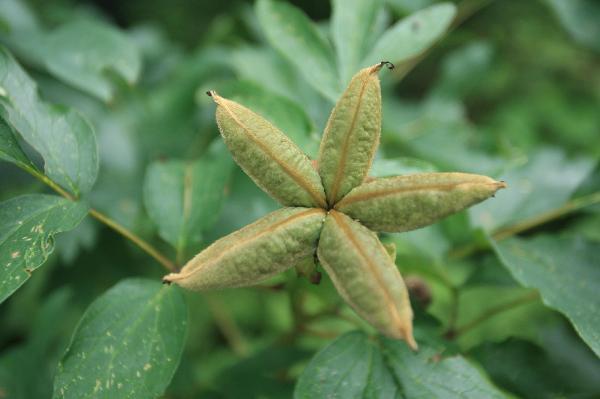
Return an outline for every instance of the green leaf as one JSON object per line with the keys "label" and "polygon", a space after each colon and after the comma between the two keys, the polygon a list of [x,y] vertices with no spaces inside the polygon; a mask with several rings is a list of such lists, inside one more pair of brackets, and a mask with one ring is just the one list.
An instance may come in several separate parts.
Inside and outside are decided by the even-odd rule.
{"label": "green leaf", "polygon": [[60,363],[54,383],[54,398],[81,398],[85,397],[106,398],[155,398],[161,396],[169,383],[179,362],[183,348],[187,326],[187,308],[182,294],[177,287],[163,285],[157,281],[136,278],[123,280],[93,302],[84,314]]}
{"label": "green leaf", "polygon": [[332,34],[336,49],[339,68],[342,82],[347,83],[357,71],[367,50],[368,40],[372,31],[373,31],[375,22],[382,5],[382,0],[373,0],[369,1],[359,0],[332,0],[333,12],[331,22],[331,26]]}
{"label": "green leaf", "polygon": [[[535,290],[526,289],[517,285],[513,286],[484,284],[480,285],[471,285],[461,288],[458,295],[458,306],[456,324],[456,330],[461,333],[456,340],[462,350],[467,351],[484,342],[501,342],[510,337],[518,337],[534,341],[539,335],[540,326],[547,324],[551,316],[556,315],[542,304]],[[484,265],[489,268],[492,265]]]}
{"label": "green leaf", "polygon": [[233,164],[222,143],[218,142],[219,147],[213,146],[212,150],[196,161],[190,162],[182,161],[154,162],[148,168],[144,184],[144,202],[150,216],[159,229],[159,235],[184,255],[189,246],[197,244],[203,239],[202,234],[215,224],[219,216],[225,193],[225,189]]}
{"label": "green leaf", "polygon": [[0,303],[13,293],[31,277],[31,273],[44,263],[54,248],[53,236],[58,233],[74,229],[87,214],[88,206],[82,203],[69,201],[56,196],[35,194],[16,197],[0,204],[0,262],[3,266],[0,270]]}
{"label": "green leaf", "polygon": [[98,171],[98,159],[95,135],[91,125],[79,114],[71,109],[49,105],[39,100],[35,84],[5,49],[0,48],[0,94],[0,112],[7,122],[14,127],[31,146],[40,153],[45,162],[45,172],[48,177],[77,196],[90,191],[96,179]]}
{"label": "green leaf", "polygon": [[129,84],[135,83],[141,71],[141,57],[137,49],[125,34],[114,27],[98,21],[89,19],[78,19],[61,26],[48,34],[44,42],[45,46],[42,54],[37,54],[51,73],[60,79],[107,102],[114,98],[113,87],[106,71],[112,71],[117,73]]}
{"label": "green leaf", "polygon": [[[223,393],[225,398],[231,399],[246,398],[291,398],[294,387],[294,380],[279,377],[301,361],[309,358],[311,352],[292,346],[272,346],[260,351],[250,357],[239,360],[231,367],[224,370],[217,378],[216,385],[219,391]],[[235,384],[230,383],[235,380]]]}
{"label": "green leaf", "polygon": [[553,9],[562,25],[577,42],[597,51],[600,51],[600,25],[598,22],[600,18],[600,4],[595,0],[546,0],[549,6]]}
{"label": "green leaf", "polygon": [[0,116],[0,159],[13,163],[26,170],[34,170],[35,168],[24,153],[17,140],[16,134],[12,128]]}
{"label": "green leaf", "polygon": [[532,155],[527,164],[522,167],[511,170],[499,177],[507,182],[508,188],[497,193],[494,201],[488,201],[469,210],[474,222],[488,230],[492,230],[506,224],[520,221],[560,207],[568,200],[577,188],[594,169],[595,161],[588,158],[567,159],[564,153],[556,149],[543,149]]}
{"label": "green leaf", "polygon": [[381,158],[376,158],[373,163],[369,175],[373,177],[392,177],[400,175],[412,174],[419,173],[436,172],[437,170],[433,164],[419,159],[402,157],[403,158],[393,158],[389,159]]}
{"label": "green leaf", "polygon": [[300,377],[295,392],[295,399],[328,397],[335,398],[433,398],[504,398],[505,396],[499,391],[474,367],[462,357],[456,356],[441,360],[437,351],[430,347],[422,345],[418,353],[414,353],[402,342],[386,338],[370,338],[362,332],[351,332],[337,339],[315,355]]}
{"label": "green leaf", "polygon": [[300,10],[287,3],[268,0],[259,0],[256,4],[256,12],[266,36],[271,45],[276,49],[291,63],[300,71],[309,84],[326,97],[332,101],[336,101],[341,90],[332,49],[329,44],[321,35],[310,19]]}
{"label": "green leaf", "polygon": [[400,382],[408,399],[419,398],[459,398],[463,399],[468,398],[478,399],[482,398],[493,399],[507,397],[502,393],[478,369],[463,357],[459,355],[439,359],[440,353],[431,347],[421,345],[417,353],[412,352],[406,345],[384,337],[383,342],[384,353],[395,376]]}
{"label": "green leaf", "polygon": [[300,377],[297,384],[294,397],[298,399],[305,398],[390,398],[399,397],[399,389],[386,365],[378,343],[368,337],[364,333],[356,331],[341,336],[317,353],[308,365]]}
{"label": "green leaf", "polygon": [[513,392],[521,398],[595,398],[600,396],[600,361],[577,337],[565,328],[563,332],[555,326],[545,326],[543,334],[545,337],[542,348],[529,342],[516,339],[508,340],[498,344],[485,344],[469,352],[481,362],[494,381],[500,386]]}
{"label": "green leaf", "polygon": [[365,59],[362,64],[366,66],[385,60],[395,63],[399,63],[419,55],[433,45],[446,31],[449,27],[456,13],[456,7],[451,3],[440,3],[419,11],[400,21],[386,31],[382,37],[378,40],[368,56]]}
{"label": "green leaf", "polygon": [[502,262],[509,270],[515,279],[524,286],[538,289],[545,304],[559,311],[568,317],[585,342],[600,356],[600,313],[598,309],[598,288],[600,284],[600,244],[589,242],[574,236],[553,237],[549,236],[540,236],[528,240],[513,238],[493,245]]}

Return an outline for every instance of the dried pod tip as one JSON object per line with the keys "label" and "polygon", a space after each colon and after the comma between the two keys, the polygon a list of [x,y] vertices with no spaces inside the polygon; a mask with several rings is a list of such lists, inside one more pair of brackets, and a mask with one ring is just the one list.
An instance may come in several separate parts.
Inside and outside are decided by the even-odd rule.
{"label": "dried pod tip", "polygon": [[394,64],[388,61],[382,61],[370,67],[369,72],[370,74],[374,74],[380,71],[383,66],[387,66],[387,68],[391,70],[395,68]]}
{"label": "dried pod tip", "polygon": [[396,66],[392,63],[388,61],[381,61],[379,65],[380,65],[380,68],[384,66],[385,64],[389,70],[393,70],[395,67]]}
{"label": "dried pod tip", "polygon": [[413,336],[412,333],[406,336],[406,341],[411,350],[416,351],[414,352],[418,351],[418,345]]}
{"label": "dried pod tip", "polygon": [[180,275],[179,273],[171,273],[167,275],[165,275],[162,279],[162,283],[164,284],[168,284],[170,285],[173,281],[177,280]]}
{"label": "dried pod tip", "polygon": [[222,98],[218,95],[216,91],[212,90],[208,90],[207,92],[206,90],[206,94],[213,99],[215,103],[219,104],[219,99]]}

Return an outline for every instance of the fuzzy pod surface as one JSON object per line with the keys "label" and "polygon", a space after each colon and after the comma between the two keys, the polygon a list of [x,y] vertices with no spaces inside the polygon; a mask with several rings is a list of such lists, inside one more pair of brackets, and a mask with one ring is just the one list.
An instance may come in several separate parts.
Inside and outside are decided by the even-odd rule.
{"label": "fuzzy pod surface", "polygon": [[331,210],[328,215],[323,226],[318,249],[318,258],[332,280],[339,293],[350,306],[362,317],[384,334],[393,338],[406,340],[411,348],[416,349],[417,345],[412,334],[412,321],[413,315],[407,289],[397,267],[375,233],[342,213]]}
{"label": "fuzzy pod surface", "polygon": [[340,201],[336,204],[335,209],[348,215],[373,230],[383,232],[402,232],[412,230],[429,225],[449,215],[465,209],[490,197],[498,190],[506,186],[505,182],[499,182],[486,176],[463,173],[424,173],[420,174],[375,179],[354,189]]}
{"label": "fuzzy pod surface", "polygon": [[233,101],[224,98],[213,92],[208,92],[217,105],[216,116],[217,123],[222,136],[235,161],[254,182],[271,196],[285,206],[308,207],[326,207],[324,188],[317,172],[313,167],[308,157],[287,136],[265,119],[247,108]]}
{"label": "fuzzy pod surface", "polygon": [[351,190],[363,182],[369,170],[380,139],[381,123],[381,93],[378,72],[385,63],[383,62],[361,70],[354,76],[334,108],[327,123],[319,151],[318,166],[329,205],[332,206]]}
{"label": "fuzzy pod surface", "polygon": [[197,291],[216,288],[240,287],[254,285],[293,266],[314,253],[326,214],[324,210],[317,208],[285,208],[269,214],[255,222],[215,242],[188,262],[179,273],[172,273],[162,278],[166,282],[172,282],[189,289]]}

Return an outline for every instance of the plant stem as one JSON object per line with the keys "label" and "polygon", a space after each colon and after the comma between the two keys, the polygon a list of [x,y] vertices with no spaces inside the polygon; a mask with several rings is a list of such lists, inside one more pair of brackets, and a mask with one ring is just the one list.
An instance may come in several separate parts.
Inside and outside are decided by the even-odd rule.
{"label": "plant stem", "polygon": [[89,211],[89,215],[106,225],[131,241],[171,272],[176,271],[176,268],[173,262],[172,262],[151,245],[140,237],[134,233],[107,216],[103,214],[95,209],[91,208]]}
{"label": "plant stem", "polygon": [[[544,212],[540,214],[503,228],[497,230],[491,234],[491,238],[498,242],[523,232],[539,226],[586,207],[600,203],[600,191],[571,200],[562,206],[552,210]],[[480,250],[487,249],[487,247],[480,244],[472,244],[456,248],[447,255],[451,259],[458,259],[466,257]]]}
{"label": "plant stem", "polygon": [[[89,215],[101,222],[131,241],[153,258],[168,270],[172,272],[176,270],[175,264],[162,254],[150,244],[134,233],[107,216],[96,210],[97,209],[90,208]],[[34,169],[24,169],[48,186],[60,195],[71,201],[75,201],[78,199],[75,196],[68,192],[44,174]]]}
{"label": "plant stem", "polygon": [[502,304],[490,308],[479,316],[462,326],[448,332],[447,335],[454,339],[478,326],[480,324],[494,317],[499,314],[525,304],[535,301],[539,299],[539,294],[536,290],[527,294],[512,301]]}
{"label": "plant stem", "polygon": [[234,353],[242,358],[248,354],[248,346],[241,331],[225,307],[222,301],[218,299],[213,295],[209,294],[205,294],[204,297],[206,300],[209,308],[219,329],[222,333]]}
{"label": "plant stem", "polygon": [[586,195],[572,200],[560,207],[540,214],[533,217],[504,228],[497,230],[492,236],[496,241],[500,241],[522,232],[538,226],[558,218],[569,213],[573,212],[588,206],[600,203],[600,191],[592,194]]}
{"label": "plant stem", "polygon": [[60,195],[67,199],[71,201],[75,201],[77,200],[75,196],[65,190],[44,174],[35,169],[31,169],[27,168],[26,170],[39,180],[48,186]]}

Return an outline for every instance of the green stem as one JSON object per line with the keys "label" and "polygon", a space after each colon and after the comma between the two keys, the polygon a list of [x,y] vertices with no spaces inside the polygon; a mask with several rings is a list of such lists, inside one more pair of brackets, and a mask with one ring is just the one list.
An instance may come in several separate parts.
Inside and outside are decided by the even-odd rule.
{"label": "green stem", "polygon": [[539,295],[537,291],[532,291],[512,301],[490,308],[479,316],[466,324],[453,330],[449,330],[448,336],[454,339],[501,313],[529,303],[539,299]]}
{"label": "green stem", "polygon": [[600,192],[596,192],[570,201],[558,208],[540,214],[507,227],[497,230],[492,236],[496,241],[500,241],[525,231],[561,217],[567,214],[595,204],[600,203]]}
{"label": "green stem", "polygon": [[162,265],[168,270],[172,272],[176,271],[175,265],[167,258],[151,245],[140,237],[134,233],[107,216],[93,208],[89,210],[89,215],[112,229],[131,241]]}
{"label": "green stem", "polygon": [[[174,272],[176,268],[172,261],[171,261],[151,245],[140,237],[104,214],[95,209],[91,208],[89,211],[89,215],[101,222],[131,241],[141,249],[152,257],[169,271]],[[42,173],[34,169],[24,169],[48,186],[60,195],[71,201],[75,201],[78,199],[75,196],[65,190],[52,180]]]}
{"label": "green stem", "polygon": [[[491,234],[491,238],[497,241],[501,241],[513,236],[544,224],[586,207],[600,203],[600,191],[571,200],[560,207],[540,214],[503,228],[497,230]],[[447,255],[451,259],[458,259],[466,257],[480,250],[487,249],[487,247],[480,244],[462,246],[452,251]]]}
{"label": "green stem", "polygon": [[209,308],[219,329],[222,333],[234,353],[239,356],[244,358],[248,353],[248,345],[241,331],[229,313],[221,300],[210,294],[205,294],[204,297],[206,300]]}

